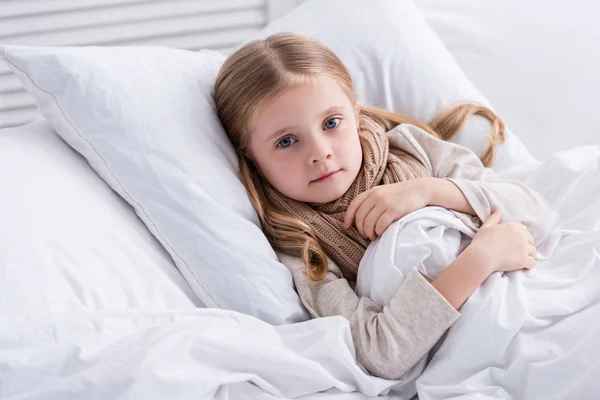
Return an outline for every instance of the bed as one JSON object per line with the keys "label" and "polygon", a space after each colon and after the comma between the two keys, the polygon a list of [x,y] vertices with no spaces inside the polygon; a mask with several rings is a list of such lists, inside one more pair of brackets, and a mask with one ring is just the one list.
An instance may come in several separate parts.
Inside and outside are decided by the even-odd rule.
{"label": "bed", "polygon": [[[167,48],[67,48],[3,46],[0,54],[38,105],[41,115],[25,125],[0,129],[0,399],[148,399],[152,398],[277,399],[288,398],[359,399],[375,398],[407,399],[485,398],[496,399],[593,399],[600,388],[600,317],[600,145],[597,120],[584,125],[575,119],[571,135],[562,135],[569,126],[550,124],[556,113],[529,105],[537,99],[547,99],[548,76],[542,89],[517,96],[510,95],[510,85],[524,85],[523,74],[501,73],[493,58],[505,59],[510,52],[494,52],[488,49],[506,49],[492,22],[478,35],[481,24],[456,21],[486,21],[485,11],[476,4],[450,5],[444,1],[382,2],[372,5],[360,2],[309,1],[261,30],[256,38],[287,29],[318,37],[335,50],[349,67],[362,101],[428,120],[441,106],[464,98],[482,102],[511,117],[506,119],[510,134],[495,167],[501,177],[522,181],[541,193],[557,215],[553,238],[542,249],[548,257],[526,278],[496,276],[480,288],[465,305],[460,323],[452,327],[427,367],[416,376],[391,381],[370,376],[357,362],[348,323],[341,316],[310,320],[293,290],[291,277],[265,241],[237,179],[234,159],[210,105],[210,82],[229,50],[189,52]],[[485,145],[481,121],[473,120],[456,140],[478,153]],[[590,75],[589,86],[577,88],[588,105],[596,93],[597,77]],[[583,109],[567,101],[554,104],[574,119]],[[370,17],[380,29],[357,28],[359,20]],[[556,87],[552,92],[562,100],[570,98]],[[591,38],[600,34],[597,29],[589,26]],[[525,35],[529,25],[515,26]],[[190,70],[196,78],[190,90]],[[327,18],[334,13],[339,17],[332,23]],[[156,87],[147,85],[150,75]],[[488,8],[497,14],[499,5]]]}

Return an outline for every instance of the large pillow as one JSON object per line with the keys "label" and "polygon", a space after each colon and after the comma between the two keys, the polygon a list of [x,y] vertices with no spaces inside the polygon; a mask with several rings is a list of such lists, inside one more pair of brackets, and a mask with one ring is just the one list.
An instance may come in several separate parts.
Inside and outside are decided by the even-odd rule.
{"label": "large pillow", "polygon": [[[467,78],[455,60],[429,26],[411,0],[383,0],[375,1],[353,0],[313,0],[302,5],[265,28],[258,36],[263,37],[282,31],[291,31],[315,37],[331,48],[341,59],[349,70],[362,104],[380,106],[428,123],[444,108],[465,101],[481,103],[493,108],[485,97]],[[502,170],[536,160],[513,132],[509,128],[505,145],[498,147],[494,169]],[[477,116],[469,121],[453,141],[469,148],[481,156],[488,147],[488,135],[491,131],[491,126],[484,118]]]}
{"label": "large pillow", "polygon": [[600,74],[600,25],[597,20],[600,13],[600,2],[590,1],[539,0],[535,1],[507,0],[417,0],[416,5],[470,79],[487,97],[537,158],[544,159],[554,152],[588,144],[600,144]]}
{"label": "large pillow", "polygon": [[[104,48],[99,47],[57,48],[35,48],[20,46],[3,46],[0,53],[36,100],[42,112],[61,136],[74,148],[81,153],[114,190],[127,200],[169,253],[202,302],[209,307],[222,307],[254,315],[270,323],[281,324],[309,318],[297,297],[289,271],[281,264],[260,229],[255,213],[239,180],[234,153],[215,114],[211,93],[217,72],[224,59],[222,54],[208,51],[198,53],[156,47]],[[376,2],[322,1],[310,2],[264,30],[263,36],[273,31],[313,26],[315,33],[329,32],[329,43],[337,52],[356,53],[356,64],[351,66],[364,103],[376,104],[378,99],[388,102],[378,104],[396,109],[402,94],[402,104],[416,117],[434,115],[448,99],[471,98],[479,94],[464,78],[409,0]],[[526,151],[519,153],[519,141],[515,138],[504,148],[504,167],[531,160]],[[485,149],[488,131],[476,130],[474,141],[466,134],[458,138],[477,151]],[[361,66],[377,73],[355,75]],[[385,65],[385,79],[381,79],[379,65]],[[379,42],[387,43],[386,47],[377,47]],[[327,31],[321,25],[331,25]],[[390,58],[395,53],[403,56]]]}
{"label": "large pillow", "polygon": [[177,270],[168,254],[150,233],[125,201],[111,190],[79,155],[55,134],[47,122],[40,120],[21,127],[0,130],[0,238],[0,316],[37,314],[96,309],[192,309],[201,305],[185,280]]}
{"label": "large pillow", "polygon": [[66,142],[83,155],[100,176],[118,193],[133,206],[137,214],[170,254],[179,269],[203,304],[209,307],[220,307],[251,314],[275,325],[307,319],[308,315],[294,290],[290,273],[279,261],[259,226],[259,222],[237,174],[236,158],[215,112],[211,93],[218,70],[224,59],[222,54],[210,51],[200,53],[159,47],[131,47],[34,48],[6,45],[0,52],[13,70],[22,80],[26,90],[33,95],[42,113]]}

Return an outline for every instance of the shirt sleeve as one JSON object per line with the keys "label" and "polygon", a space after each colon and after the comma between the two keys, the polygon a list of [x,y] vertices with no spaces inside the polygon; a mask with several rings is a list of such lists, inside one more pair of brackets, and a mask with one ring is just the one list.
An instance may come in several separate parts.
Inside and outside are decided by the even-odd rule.
{"label": "shirt sleeve", "polygon": [[513,180],[505,180],[501,178],[490,168],[486,168],[476,154],[466,147],[447,141],[442,140],[413,125],[403,124],[396,128],[401,135],[394,135],[393,140],[399,141],[398,145],[423,155],[431,170],[432,176],[449,180],[459,188],[475,212],[478,219],[476,229],[497,208],[501,208],[503,221],[519,221],[525,225],[534,238],[536,246],[541,243],[551,234],[554,223],[558,216],[539,193],[523,183]]}
{"label": "shirt sleeve", "polygon": [[284,254],[278,254],[281,261],[291,271],[297,291],[302,302],[313,318],[338,315],[348,319],[356,353],[356,359],[370,374],[387,379],[397,379],[401,377],[432,349],[448,328],[461,316],[430,283],[430,279],[414,268],[407,276],[389,304],[382,308],[367,297],[358,297],[335,263],[328,258],[328,272],[325,278],[318,282],[310,280],[306,274],[302,259]]}

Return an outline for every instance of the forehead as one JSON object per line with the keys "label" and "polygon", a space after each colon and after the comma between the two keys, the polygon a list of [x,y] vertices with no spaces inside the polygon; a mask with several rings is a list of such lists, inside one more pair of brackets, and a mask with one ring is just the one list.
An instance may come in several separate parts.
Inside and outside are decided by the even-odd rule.
{"label": "forehead", "polygon": [[251,130],[265,134],[289,126],[300,126],[314,122],[326,110],[334,106],[346,108],[351,108],[351,102],[347,95],[337,82],[328,77],[321,77],[285,90],[271,101],[256,111],[252,118]]}

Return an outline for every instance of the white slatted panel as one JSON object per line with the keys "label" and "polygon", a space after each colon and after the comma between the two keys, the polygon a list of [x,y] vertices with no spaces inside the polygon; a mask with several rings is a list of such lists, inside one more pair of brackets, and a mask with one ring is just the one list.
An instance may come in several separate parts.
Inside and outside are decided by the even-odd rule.
{"label": "white slatted panel", "polygon": [[[205,48],[224,49],[236,45],[267,24],[268,17],[277,17],[272,10],[276,8],[280,14],[294,5],[295,0],[201,0],[8,0],[0,1],[0,43],[39,46],[73,46],[96,45],[116,46],[129,45],[159,45],[194,50]],[[7,66],[0,61],[0,128],[27,123],[39,115],[32,99],[24,92],[18,79],[10,73]],[[273,2],[277,2],[277,6],[273,7]]]}

